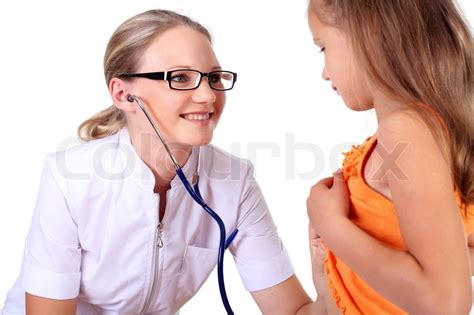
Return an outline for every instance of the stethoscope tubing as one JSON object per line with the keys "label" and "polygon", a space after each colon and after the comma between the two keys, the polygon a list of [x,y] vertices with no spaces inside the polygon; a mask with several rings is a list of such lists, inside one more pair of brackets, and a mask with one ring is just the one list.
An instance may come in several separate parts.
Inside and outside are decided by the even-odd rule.
{"label": "stethoscope tubing", "polygon": [[235,229],[226,241],[226,228],[220,216],[205,203],[200,193],[198,185],[198,178],[193,188],[189,182],[183,172],[181,167],[171,153],[168,146],[161,135],[153,120],[137,96],[130,95],[126,98],[130,101],[135,101],[141,109],[152,126],[155,132],[159,138],[168,154],[176,170],[176,173],[180,179],[189,194],[193,199],[197,203],[212,217],[217,224],[220,232],[217,265],[218,279],[219,289],[222,301],[228,315],[232,315],[234,314],[227,297],[224,279],[224,272],[223,268],[225,251],[235,237],[239,229]]}
{"label": "stethoscope tubing", "polygon": [[181,168],[176,170],[177,174],[181,180],[186,189],[191,196],[215,221],[218,224],[220,233],[218,254],[217,265],[218,281],[221,298],[225,308],[227,312],[227,314],[232,315],[234,314],[227,297],[225,286],[224,277],[224,272],[223,268],[225,251],[228,246],[237,233],[237,229],[231,234],[229,238],[226,243],[226,231],[225,226],[222,220],[219,215],[208,206],[203,200],[199,192],[198,183],[194,184],[194,190],[191,185],[185,176]]}

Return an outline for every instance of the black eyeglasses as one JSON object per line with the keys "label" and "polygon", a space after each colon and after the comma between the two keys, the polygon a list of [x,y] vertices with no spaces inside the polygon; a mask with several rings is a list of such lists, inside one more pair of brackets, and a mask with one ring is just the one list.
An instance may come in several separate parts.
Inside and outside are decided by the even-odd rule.
{"label": "black eyeglasses", "polygon": [[154,80],[163,80],[168,81],[170,88],[176,90],[191,90],[196,89],[199,87],[203,77],[208,77],[208,83],[211,89],[219,91],[226,91],[232,89],[237,79],[237,73],[219,70],[206,73],[191,69],[178,69],[176,70],[160,72],[138,73],[128,73],[120,75],[121,78],[130,78],[139,77]]}

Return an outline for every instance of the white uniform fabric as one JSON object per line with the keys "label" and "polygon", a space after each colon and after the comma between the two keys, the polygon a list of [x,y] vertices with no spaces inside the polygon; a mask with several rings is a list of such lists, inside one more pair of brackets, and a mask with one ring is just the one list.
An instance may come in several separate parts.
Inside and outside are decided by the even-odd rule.
{"label": "white uniform fabric", "polygon": [[[173,314],[197,292],[216,265],[219,234],[218,226],[204,210],[192,200],[176,175],[167,194],[166,212],[162,221],[162,248],[156,247],[159,201],[159,195],[153,193],[154,179],[152,172],[134,151],[127,129],[123,128],[115,135],[74,146],[65,151],[48,155],[44,165],[39,193],[26,243],[21,274],[8,296],[2,314],[24,314],[24,292],[53,299],[78,298],[77,314]],[[227,237],[237,227],[239,232],[229,248],[233,256],[245,287],[249,291],[261,290],[275,285],[289,278],[294,272],[291,262],[278,234],[260,189],[253,176],[252,166],[247,162],[211,146],[203,146],[200,151],[199,188],[204,199],[221,217],[226,227]],[[198,147],[194,149],[183,170],[190,181],[197,168]],[[214,303],[221,303],[217,295]]]}

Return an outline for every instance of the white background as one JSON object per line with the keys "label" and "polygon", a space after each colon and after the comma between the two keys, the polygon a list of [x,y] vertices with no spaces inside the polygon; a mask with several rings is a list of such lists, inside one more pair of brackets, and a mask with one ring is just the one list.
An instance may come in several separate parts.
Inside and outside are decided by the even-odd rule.
{"label": "white background", "polygon": [[[251,159],[255,166],[256,175],[265,195],[282,238],[291,256],[298,276],[309,295],[315,297],[311,279],[307,237],[307,222],[305,202],[310,187],[319,179],[331,175],[340,161],[340,151],[348,148],[350,143],[359,143],[376,130],[374,112],[351,113],[321,76],[323,57],[312,43],[306,20],[306,1],[263,0],[259,1],[164,0],[146,1],[105,0],[99,1],[30,1],[0,1],[0,96],[1,102],[0,137],[0,308],[19,271],[24,243],[38,189],[41,168],[45,155],[56,150],[62,141],[75,136],[77,126],[93,114],[111,104],[102,73],[102,59],[108,39],[119,24],[134,14],[153,8],[172,9],[196,19],[211,30],[217,55],[223,68],[239,73],[238,81],[234,90],[228,93],[228,103],[212,143],[230,152]],[[236,314],[259,314],[258,309],[243,287],[231,257],[226,255],[226,281],[229,298]],[[182,314],[223,314],[215,272],[201,290],[182,310]],[[474,20],[474,3],[470,0],[461,0],[460,3],[472,24]]]}

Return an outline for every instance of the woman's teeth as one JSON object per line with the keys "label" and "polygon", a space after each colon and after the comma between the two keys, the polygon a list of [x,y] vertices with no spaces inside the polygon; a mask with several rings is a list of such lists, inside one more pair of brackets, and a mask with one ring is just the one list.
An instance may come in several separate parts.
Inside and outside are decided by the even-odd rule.
{"label": "woman's teeth", "polygon": [[200,121],[209,119],[210,115],[210,113],[205,113],[207,114],[187,114],[183,115],[183,119],[184,118],[188,120],[195,120]]}

